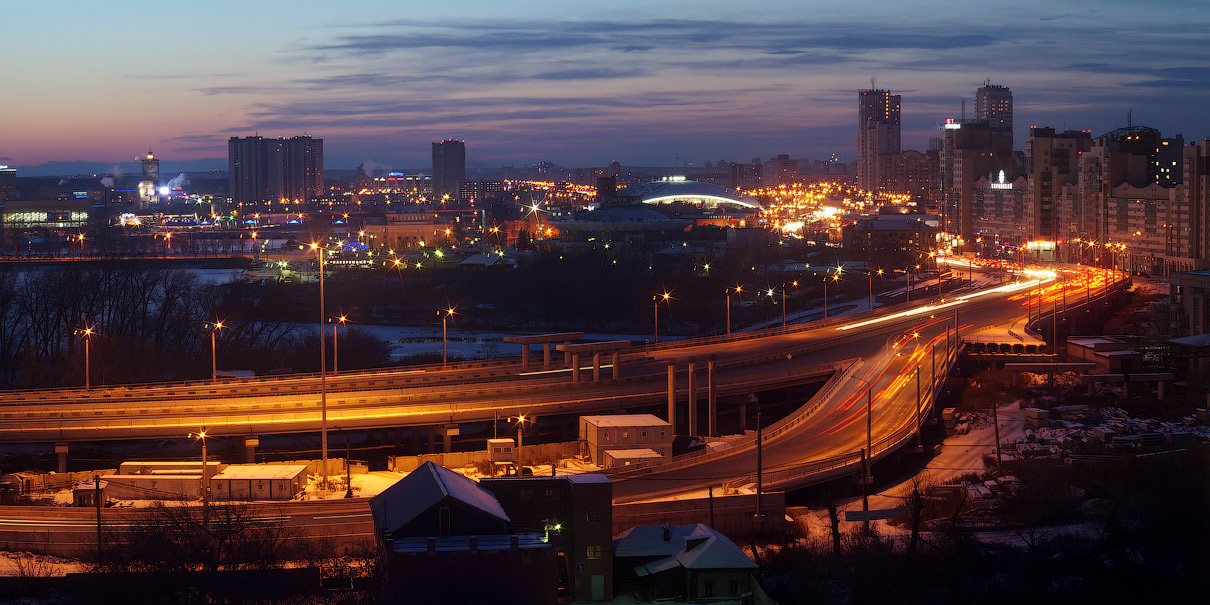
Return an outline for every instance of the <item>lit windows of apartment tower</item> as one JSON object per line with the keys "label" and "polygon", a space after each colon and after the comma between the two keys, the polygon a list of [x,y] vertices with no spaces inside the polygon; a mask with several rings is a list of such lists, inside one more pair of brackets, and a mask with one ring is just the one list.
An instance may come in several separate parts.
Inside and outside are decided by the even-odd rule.
{"label": "lit windows of apartment tower", "polygon": [[266,139],[259,136],[241,138],[237,137],[229,138],[229,188],[232,201],[238,204],[301,204],[323,197],[323,140],[304,135],[290,138]]}
{"label": "lit windows of apartment tower", "polygon": [[1006,155],[1011,154],[1013,147],[1013,98],[1011,90],[1007,86],[993,85],[988,81],[976,91],[975,106],[975,119],[987,121],[992,130],[993,142],[993,148],[998,155]]}
{"label": "lit windows of apartment tower", "polygon": [[432,143],[432,186],[434,199],[440,199],[448,195],[452,199],[459,195],[461,183],[465,180],[465,168],[466,162],[465,141],[450,138],[439,142]]}
{"label": "lit windows of apartment tower", "polygon": [[879,188],[878,167],[878,156],[900,154],[901,137],[900,110],[901,95],[893,94],[886,90],[873,89],[859,91],[857,181],[858,187],[869,192]]}
{"label": "lit windows of apartment tower", "polygon": [[1057,134],[1053,128],[1043,127],[1031,127],[1030,137],[1026,144],[1026,156],[1030,187],[1030,206],[1033,222],[1029,230],[1031,238],[1052,241],[1063,239],[1058,203],[1064,187],[1076,187],[1079,173],[1078,166],[1080,155],[1090,150],[1092,142],[1090,134],[1086,131],[1068,131]]}

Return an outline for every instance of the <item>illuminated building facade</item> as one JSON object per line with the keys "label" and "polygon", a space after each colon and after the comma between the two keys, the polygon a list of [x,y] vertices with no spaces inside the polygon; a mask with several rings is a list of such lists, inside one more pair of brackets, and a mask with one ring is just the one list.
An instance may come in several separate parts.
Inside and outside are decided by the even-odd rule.
{"label": "illuminated building facade", "polygon": [[466,153],[464,140],[447,139],[440,142],[432,142],[432,189],[435,200],[448,196],[455,199],[459,194],[461,184],[465,179]]}
{"label": "illuminated building facade", "polygon": [[973,186],[974,235],[981,251],[987,256],[999,252],[999,246],[1021,247],[1031,240],[1030,234],[1033,217],[1030,202],[1028,179],[1023,175],[1013,178],[1007,176],[1003,169],[992,177],[983,176]]}
{"label": "illuminated building facade", "polygon": [[901,149],[901,138],[900,109],[901,95],[893,94],[886,90],[872,89],[859,91],[858,106],[858,133],[857,184],[860,189],[867,191],[875,191],[879,188],[878,160],[879,156],[899,154]]}
{"label": "illuminated building facade", "polygon": [[306,136],[272,139],[254,136],[245,138],[231,137],[228,142],[230,195],[233,203],[240,204],[303,204],[324,196],[323,172],[323,140]]}
{"label": "illuminated building facade", "polygon": [[153,152],[149,151],[146,155],[140,159],[142,171],[141,179],[138,184],[138,198],[140,208],[145,208],[151,203],[157,199],[158,191],[160,183],[160,159],[154,156]]}

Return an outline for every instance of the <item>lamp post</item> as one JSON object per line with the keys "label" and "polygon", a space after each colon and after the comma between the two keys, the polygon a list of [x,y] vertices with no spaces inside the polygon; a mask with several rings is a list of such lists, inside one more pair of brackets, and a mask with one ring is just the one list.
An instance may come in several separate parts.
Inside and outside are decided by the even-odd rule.
{"label": "lamp post", "polygon": [[86,383],[85,386],[86,390],[90,389],[90,345],[91,337],[94,333],[94,330],[90,327],[84,327],[86,328],[74,330],[73,334],[83,336],[85,340],[85,349],[86,353],[85,372]]}
{"label": "lamp post", "polygon": [[346,468],[346,486],[347,486],[345,498],[352,498],[353,496],[351,480],[351,463],[350,442],[350,438],[347,431],[338,426],[333,425],[335,429],[342,433],[345,438],[346,446],[345,464]]}
{"label": "lamp post", "polygon": [[[873,298],[872,279],[874,272],[868,272],[869,286],[869,305],[868,310],[873,310]],[[876,272],[879,276],[883,276],[883,271],[884,270],[880,269]]]}
{"label": "lamp post", "polygon": [[731,304],[730,302],[731,294],[733,290],[738,297],[742,292],[742,286],[736,286],[734,289],[728,288],[726,291],[726,333],[731,335],[731,321],[730,314]]}
{"label": "lamp post", "polygon": [[210,333],[212,349],[212,381],[217,381],[216,348],[216,333],[224,327],[221,321],[210,323],[206,325],[211,328]]}
{"label": "lamp post", "polygon": [[658,307],[661,302],[668,301],[670,300],[670,292],[665,292],[660,295],[653,296],[653,316],[654,314],[653,328],[654,334],[653,343],[658,345]]}
{"label": "lamp post", "polygon": [[207,450],[206,437],[207,439],[206,427],[203,426],[200,432],[196,433],[189,433],[187,437],[200,440],[202,444],[201,493],[203,505],[203,510],[206,511],[206,507],[208,503],[209,489],[209,477],[207,473]]}
{"label": "lamp post", "polygon": [[323,250],[316,241],[310,244],[311,249],[316,251],[319,264],[320,288],[320,315],[321,319],[320,342],[321,359],[320,370],[321,402],[321,434],[322,484],[324,489],[328,489],[329,481],[327,464],[328,456],[327,421],[326,390],[326,331],[323,327],[326,317],[325,303]]}
{"label": "lamp post", "polygon": [[[824,284],[824,295],[823,299],[824,305],[824,319],[826,320],[828,317],[828,299],[827,288],[829,279],[825,275]],[[838,282],[840,278],[838,274],[834,276],[831,276],[831,281]]]}
{"label": "lamp post", "polygon": [[340,315],[340,316],[332,318],[333,326],[334,356],[333,354],[333,375],[338,375],[338,334],[337,327],[347,321],[347,315]]}
{"label": "lamp post", "polygon": [[522,447],[523,443],[524,425],[526,419],[524,415],[520,415],[517,417],[518,429],[518,435],[517,446],[518,450]]}
{"label": "lamp post", "polygon": [[456,313],[452,306],[444,310],[438,312],[442,313],[442,345],[443,365],[447,364],[447,319]]}

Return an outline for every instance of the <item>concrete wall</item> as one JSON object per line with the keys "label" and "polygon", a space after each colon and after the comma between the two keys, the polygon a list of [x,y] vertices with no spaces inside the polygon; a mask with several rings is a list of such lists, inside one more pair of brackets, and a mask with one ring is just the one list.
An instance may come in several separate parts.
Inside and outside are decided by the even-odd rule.
{"label": "concrete wall", "polygon": [[[393,456],[388,459],[388,469],[399,472],[409,472],[430,461],[447,468],[463,468],[489,462],[490,454],[486,449],[479,451],[440,453],[415,456]],[[519,465],[532,464],[536,461],[547,461],[580,454],[580,441],[561,443],[526,445],[516,449],[516,459]]]}

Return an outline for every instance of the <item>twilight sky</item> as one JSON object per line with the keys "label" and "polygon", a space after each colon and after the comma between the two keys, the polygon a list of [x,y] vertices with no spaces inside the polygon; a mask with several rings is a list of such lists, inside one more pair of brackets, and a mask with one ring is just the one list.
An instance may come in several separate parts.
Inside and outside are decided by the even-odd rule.
{"label": "twilight sky", "polygon": [[817,0],[746,2],[703,0],[579,2],[537,0],[432,2],[273,0],[190,2],[0,0],[0,52],[5,64],[0,96],[0,164],[35,166],[51,161],[127,162],[149,149],[171,163],[207,159],[225,168],[228,136],[310,134],[324,139],[327,168],[351,168],[366,160],[390,167],[428,167],[430,142],[448,137],[466,139],[469,163],[487,165],[549,161],[571,166],[603,165],[613,159],[632,165],[672,165],[675,153],[696,164],[776,155],[821,159],[834,152],[851,161],[856,145],[856,90],[876,85],[902,94],[904,148],[923,149],[943,118],[955,116],[985,78],[1014,92],[1017,147],[1022,148],[1030,124],[1104,132],[1132,120],[1190,140],[1210,136],[1210,15],[1204,0],[1021,0],[1011,3],[930,0],[821,2]]}

